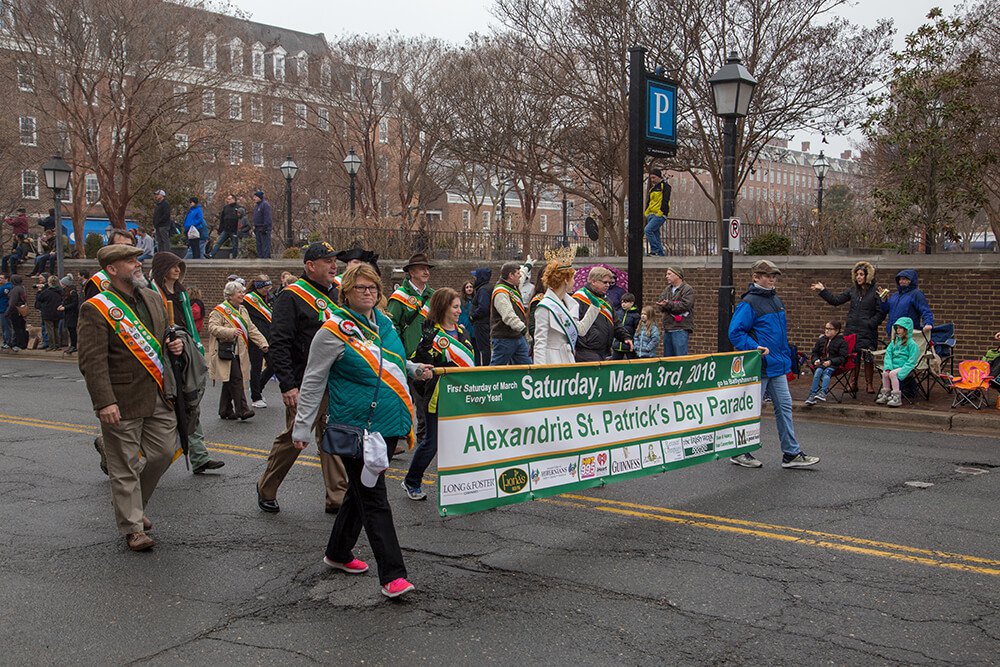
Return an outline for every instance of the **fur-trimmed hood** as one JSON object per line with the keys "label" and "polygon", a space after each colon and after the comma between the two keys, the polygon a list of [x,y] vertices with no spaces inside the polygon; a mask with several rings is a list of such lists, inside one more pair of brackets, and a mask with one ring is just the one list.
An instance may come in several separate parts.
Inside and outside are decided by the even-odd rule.
{"label": "fur-trimmed hood", "polygon": [[851,273],[851,283],[854,284],[854,276],[858,269],[865,269],[865,282],[868,286],[874,284],[876,269],[869,261],[859,261],[853,266]]}

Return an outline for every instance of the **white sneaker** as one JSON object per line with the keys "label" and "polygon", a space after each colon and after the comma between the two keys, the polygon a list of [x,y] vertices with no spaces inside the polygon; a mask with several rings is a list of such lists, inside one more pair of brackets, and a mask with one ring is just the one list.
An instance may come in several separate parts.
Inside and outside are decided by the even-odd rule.
{"label": "white sneaker", "polygon": [[253,400],[252,407],[259,409],[268,407],[266,401],[262,398],[254,402]]}

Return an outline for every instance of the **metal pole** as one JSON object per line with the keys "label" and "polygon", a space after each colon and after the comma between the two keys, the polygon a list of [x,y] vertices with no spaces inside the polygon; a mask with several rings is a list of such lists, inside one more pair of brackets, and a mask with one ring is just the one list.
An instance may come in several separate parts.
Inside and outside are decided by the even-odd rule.
{"label": "metal pole", "polygon": [[54,189],[54,220],[56,224],[55,228],[56,232],[57,275],[61,280],[64,276],[64,258],[63,235],[63,228],[61,223],[60,200],[61,189]]}
{"label": "metal pole", "polygon": [[349,188],[350,200],[350,214],[352,219],[356,218],[355,217],[356,211],[356,175],[352,173],[350,176],[350,184]]}
{"label": "metal pole", "polygon": [[565,247],[569,247],[568,236],[568,202],[565,187],[562,192],[562,211],[563,223],[562,246]]}
{"label": "metal pole", "polygon": [[729,245],[729,237],[728,220],[734,216],[734,192],[736,161],[736,117],[727,117],[724,121],[723,213],[721,240],[722,268],[718,298],[718,316],[717,349],[720,352],[732,351],[732,347],[728,334],[729,327],[733,311],[734,294],[733,277],[733,260]]}
{"label": "metal pole", "polygon": [[629,50],[629,82],[628,177],[628,265],[629,291],[635,295],[637,301],[636,306],[641,308],[643,301],[643,235],[644,229],[643,206],[643,174],[644,158],[643,121],[645,109],[645,62],[646,48],[632,46]]}
{"label": "metal pole", "polygon": [[818,208],[817,221],[820,225],[822,223],[823,203],[823,184],[824,176],[818,176],[819,189],[818,192]]}
{"label": "metal pole", "polygon": [[286,177],[286,248],[293,248],[292,223],[292,180]]}

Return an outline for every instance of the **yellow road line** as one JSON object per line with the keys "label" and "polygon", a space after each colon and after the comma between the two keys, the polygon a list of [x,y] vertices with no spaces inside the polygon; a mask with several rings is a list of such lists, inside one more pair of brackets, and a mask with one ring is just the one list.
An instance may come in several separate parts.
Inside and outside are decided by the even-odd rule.
{"label": "yellow road line", "polygon": [[[1000,560],[928,549],[787,526],[692,512],[664,507],[632,503],[569,493],[553,498],[538,499],[540,502],[573,508],[589,510],[734,534],[900,561],[908,563],[1000,577],[1000,567],[981,567],[985,565],[1000,566]],[[97,429],[77,424],[0,414],[0,423],[4,423],[77,433],[95,434]],[[261,460],[267,460],[269,450],[224,443],[206,442],[211,451]],[[319,456],[300,454],[296,464],[312,467],[321,467]],[[403,480],[406,470],[391,467],[386,473],[387,479]],[[434,487],[436,475],[427,474],[426,485]]]}

